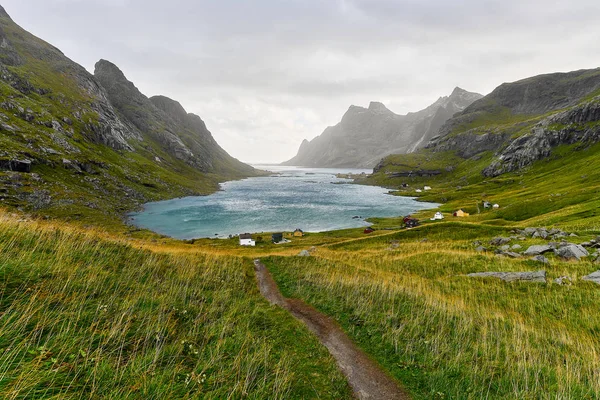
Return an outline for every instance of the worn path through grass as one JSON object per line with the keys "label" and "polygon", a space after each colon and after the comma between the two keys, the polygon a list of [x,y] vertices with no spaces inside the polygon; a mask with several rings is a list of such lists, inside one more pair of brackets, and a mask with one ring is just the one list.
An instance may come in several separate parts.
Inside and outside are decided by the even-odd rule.
{"label": "worn path through grass", "polygon": [[261,294],[270,302],[288,311],[297,319],[303,322],[319,339],[335,359],[339,367],[346,377],[357,398],[374,400],[405,399],[410,399],[409,395],[374,361],[368,356],[350,339],[336,322],[300,300],[284,298],[266,267],[259,259],[254,261],[257,281]]}

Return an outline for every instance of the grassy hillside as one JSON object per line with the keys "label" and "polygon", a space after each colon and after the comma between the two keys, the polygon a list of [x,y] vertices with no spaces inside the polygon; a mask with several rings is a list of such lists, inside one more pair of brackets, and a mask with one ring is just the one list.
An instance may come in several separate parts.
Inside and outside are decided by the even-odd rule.
{"label": "grassy hillside", "polygon": [[[0,37],[5,43],[0,50],[0,205],[16,208],[39,215],[60,217],[96,225],[118,224],[125,213],[148,201],[195,194],[206,194],[217,190],[219,181],[237,179],[258,173],[253,169],[228,156],[214,141],[199,118],[195,117],[194,122],[204,130],[194,138],[195,150],[206,142],[206,151],[215,153],[214,165],[202,169],[196,164],[177,157],[178,153],[154,136],[141,134],[128,120],[119,117],[98,81],[82,67],[67,58],[56,48],[23,30],[0,7]],[[22,160],[31,161],[31,173],[13,172],[4,164]],[[195,132],[192,128],[181,129],[181,134],[188,138]],[[203,162],[211,158],[202,153]],[[170,137],[176,137],[176,130]]]}
{"label": "grassy hillside", "polygon": [[319,248],[314,258],[271,257],[266,261],[285,295],[302,299],[336,319],[353,338],[409,389],[416,399],[475,399],[488,398],[519,399],[566,398],[591,399],[600,396],[597,349],[600,344],[597,333],[598,317],[594,310],[600,298],[600,292],[596,284],[576,280],[572,286],[560,286],[556,284],[508,283],[491,278],[467,278],[464,274],[483,271],[524,271],[547,269],[549,279],[566,276],[576,279],[597,269],[591,262],[571,263],[553,259],[549,267],[527,260],[500,259],[492,254],[480,254],[473,251],[473,239],[485,241],[499,234],[508,234],[508,230],[484,225],[443,223],[386,236]]}
{"label": "grassy hillside", "polygon": [[215,398],[332,398],[349,398],[348,387],[327,352],[307,330],[283,311],[268,305],[256,288],[251,261],[239,258],[212,256],[208,254],[185,254],[155,245],[152,252],[95,231],[81,231],[70,226],[51,223],[22,222],[3,213],[0,217],[0,397],[7,399],[34,398]]}

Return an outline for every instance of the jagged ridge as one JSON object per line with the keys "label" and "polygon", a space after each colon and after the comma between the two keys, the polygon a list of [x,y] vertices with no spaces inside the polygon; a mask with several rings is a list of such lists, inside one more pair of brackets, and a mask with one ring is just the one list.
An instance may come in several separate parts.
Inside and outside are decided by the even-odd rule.
{"label": "jagged ridge", "polygon": [[310,141],[303,141],[296,156],[282,164],[291,165],[329,167],[374,167],[380,159],[389,154],[412,152],[424,146],[446,120],[482,96],[456,87],[450,96],[439,98],[435,103],[423,110],[405,115],[397,115],[378,102],[371,102],[368,108],[351,105],[339,124],[328,128],[319,136]]}

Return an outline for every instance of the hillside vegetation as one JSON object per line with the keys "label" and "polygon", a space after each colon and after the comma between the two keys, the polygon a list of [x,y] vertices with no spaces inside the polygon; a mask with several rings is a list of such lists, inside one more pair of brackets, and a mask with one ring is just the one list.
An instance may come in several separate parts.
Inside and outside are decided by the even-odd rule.
{"label": "hillside vegetation", "polygon": [[[101,62],[103,74],[98,79],[67,57],[58,49],[20,28],[0,5],[0,109],[0,203],[40,215],[82,220],[87,224],[118,223],[125,213],[148,201],[195,194],[205,194],[218,190],[218,182],[255,175],[257,171],[229,156],[215,141],[200,117],[185,112],[179,103],[164,97],[155,97],[153,103],[138,91],[115,66],[105,61]],[[122,86],[113,87],[112,82]]]}
{"label": "hillside vegetation", "polygon": [[97,231],[82,231],[65,224],[25,222],[2,213],[0,217],[0,397],[7,399],[38,398],[116,398],[123,399],[204,398],[211,399],[234,398],[274,399],[307,398],[349,398],[349,388],[327,352],[309,332],[284,311],[270,306],[260,295],[255,283],[251,261],[239,258],[212,256],[206,253],[185,254],[155,245],[152,251]]}

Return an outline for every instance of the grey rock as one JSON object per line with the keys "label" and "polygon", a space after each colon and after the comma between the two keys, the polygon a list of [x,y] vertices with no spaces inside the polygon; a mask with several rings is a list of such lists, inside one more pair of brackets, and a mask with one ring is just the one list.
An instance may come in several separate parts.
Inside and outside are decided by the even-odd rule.
{"label": "grey rock", "polygon": [[583,280],[590,281],[595,283],[600,284],[600,270],[598,270],[586,276],[582,277]]}
{"label": "grey rock", "polygon": [[535,232],[536,234],[537,230],[536,228],[528,227],[523,230],[523,234],[527,236],[532,236]]}
{"label": "grey rock", "polygon": [[523,255],[528,256],[533,256],[542,254],[553,250],[552,246],[546,245],[531,245],[524,253],[523,251]]}
{"label": "grey rock", "polygon": [[578,235],[574,233],[572,233],[568,236],[573,237],[578,237]]}
{"label": "grey rock", "polygon": [[504,237],[496,237],[491,240],[490,239],[490,244],[494,246],[501,246],[506,244],[510,242],[511,240],[510,238]]}
{"label": "grey rock", "polygon": [[32,164],[30,160],[20,160],[16,159],[8,160],[0,160],[0,170],[19,172],[30,173],[31,171],[31,164]]}
{"label": "grey rock", "polygon": [[521,256],[521,254],[514,252],[506,251],[502,253],[504,255],[511,258],[520,258]]}
{"label": "grey rock", "polygon": [[305,257],[309,257],[311,255],[309,251],[307,250],[303,250],[299,252],[298,256]]}
{"label": "grey rock", "polygon": [[475,248],[475,251],[480,252],[486,252],[487,250],[486,248],[482,246],[479,246]]}
{"label": "grey rock", "polygon": [[565,285],[569,286],[572,285],[572,281],[570,277],[566,276],[562,276],[560,277],[555,279],[554,282],[559,285]]}
{"label": "grey rock", "polygon": [[589,253],[585,248],[579,245],[569,244],[563,247],[562,247],[557,250],[557,254],[561,257],[565,259],[575,259],[579,260],[584,257],[588,257]]}
{"label": "grey rock", "polygon": [[550,261],[545,257],[541,255],[537,255],[537,256],[531,258],[532,261],[540,262],[544,264],[550,264]]}
{"label": "grey rock", "polygon": [[506,251],[510,250],[511,246],[507,245],[504,245],[500,247],[500,250],[505,251]]}
{"label": "grey rock", "polygon": [[523,247],[521,245],[517,244],[513,245],[510,248],[513,250],[519,250]]}
{"label": "grey rock", "polygon": [[[519,170],[550,155],[555,147],[579,142],[591,144],[600,141],[600,128],[592,126],[588,129],[581,129],[589,122],[594,122],[600,120],[600,103],[592,100],[582,104],[578,104],[581,99],[577,97],[583,93],[591,93],[600,86],[597,73],[587,76],[582,76],[583,71],[577,71],[566,74],[556,81],[550,83],[551,75],[532,78],[523,82],[523,88],[527,87],[526,99],[519,101],[511,101],[511,104],[520,108],[529,101],[539,101],[548,102],[546,111],[540,113],[540,115],[552,109],[556,110],[572,106],[565,111],[547,117],[532,128],[531,132],[514,139],[501,151],[497,154],[497,158],[482,172],[486,176],[497,176],[507,172]],[[531,89],[536,85],[531,80],[538,79],[547,82],[542,86],[536,86],[538,91],[552,90],[554,93],[543,100],[532,93]],[[563,91],[561,96],[557,96],[557,91]],[[479,103],[475,102],[470,108]],[[589,85],[587,88],[581,85]],[[570,90],[565,88],[571,86]],[[569,84],[565,83],[570,80]],[[577,89],[573,90],[576,85]]]}
{"label": "grey rock", "polygon": [[546,282],[546,271],[542,270],[543,271],[516,272],[481,272],[468,274],[467,276],[472,277],[492,277],[501,279],[508,282],[517,281],[545,282]]}

